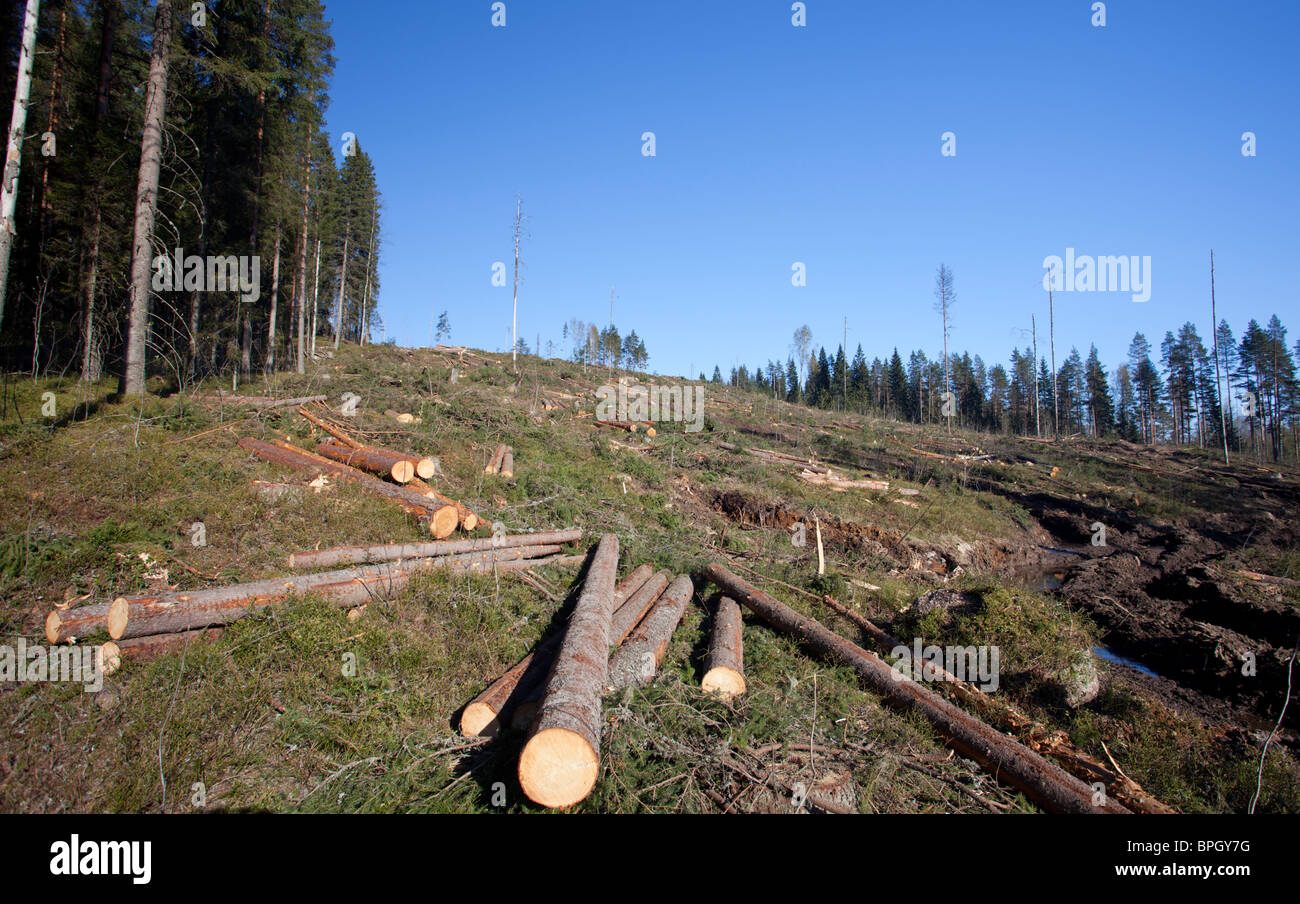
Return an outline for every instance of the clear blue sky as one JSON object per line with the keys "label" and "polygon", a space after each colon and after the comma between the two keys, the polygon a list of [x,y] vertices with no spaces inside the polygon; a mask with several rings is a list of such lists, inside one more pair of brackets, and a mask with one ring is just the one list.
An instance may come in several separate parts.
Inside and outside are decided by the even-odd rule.
{"label": "clear blue sky", "polygon": [[[1095,342],[1112,370],[1139,329],[1153,342],[1188,319],[1209,335],[1209,249],[1216,250],[1218,311],[1239,335],[1249,318],[1277,314],[1300,339],[1300,294],[1296,279],[1300,145],[1300,3],[1109,2],[1104,29],[1091,26],[1091,0],[988,3],[807,1],[807,28],[792,27],[790,1],[668,2],[645,0],[507,0],[507,27],[492,28],[490,0],[328,0],[338,59],[328,123],[334,138],[352,130],[374,160],[385,204],[381,308],[389,336],[404,345],[428,344],[434,311],[449,310],[454,343],[504,351],[509,345],[511,291],[489,284],[493,261],[511,262],[511,225],[516,191],[528,216],[520,297],[520,335],[559,343],[562,325],[572,316],[604,325],[615,286],[615,322],[646,340],[652,372],[683,374],[786,358],[793,330],[805,322],[832,353],[848,317],[850,351],[860,342],[869,358],[919,347],[936,356],[943,340],[932,293],[935,268],[944,261],[956,274],[951,346],[1004,363],[1013,344],[1027,345],[1031,313],[1039,316],[1041,353],[1046,356],[1043,258],[1054,253],[1151,256],[1152,297],[1141,305],[1124,293],[1057,295],[1057,357]],[[656,132],[657,157],[641,156],[641,134]],[[795,260],[807,264],[807,287],[790,285]],[[1257,134],[1257,157],[1243,157],[1241,134]],[[956,133],[956,157],[940,155],[944,131]]]}

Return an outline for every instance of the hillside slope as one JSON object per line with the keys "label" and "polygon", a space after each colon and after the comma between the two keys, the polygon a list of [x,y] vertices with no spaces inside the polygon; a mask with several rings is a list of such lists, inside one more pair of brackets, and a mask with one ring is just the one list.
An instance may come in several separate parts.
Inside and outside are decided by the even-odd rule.
{"label": "hillside slope", "polygon": [[[820,601],[827,594],[909,643],[998,647],[998,695],[1182,811],[1245,811],[1254,793],[1261,749],[1286,695],[1288,662],[1300,631],[1300,564],[1292,515],[1300,499],[1298,475],[1241,461],[1227,468],[1206,452],[1078,441],[1044,442],[963,433],[806,408],[706,383],[704,430],[659,422],[655,438],[593,427],[596,389],[614,381],[607,370],[526,356],[516,379],[507,356],[374,346],[311,362],[309,373],[239,388],[241,395],[326,396],[337,411],[347,392],[361,398],[349,423],[366,440],[440,458],[439,490],[462,501],[510,533],[568,527],[620,536],[622,570],[642,562],[696,576],[696,594],[652,685],[606,699],[601,778],[582,811],[787,811],[793,808],[871,812],[1034,811],[1034,806],[949,750],[924,722],[889,711],[845,668],[814,659],[746,613],[743,633],[749,693],[728,704],[699,692],[712,588],[697,577],[714,560],[868,650],[872,642]],[[531,811],[514,778],[520,735],[475,742],[454,732],[459,708],[548,633],[577,570],[539,569],[551,595],[512,575],[427,575],[355,617],[310,596],[234,623],[219,637],[145,663],[129,661],[96,692],[53,683],[0,684],[0,808],[9,811]],[[293,407],[263,412],[189,398],[159,384],[143,408],[69,381],[9,381],[0,408],[0,615],[5,642],[43,643],[42,621],[51,609],[163,586],[197,588],[284,575],[292,551],[420,539],[412,517],[348,484],[310,489],[311,476],[268,465],[235,446],[239,436],[286,439],[310,448],[319,437]],[[1264,763],[1259,810],[1300,811],[1294,704]],[[514,447],[515,477],[484,476],[482,467],[498,442]],[[844,481],[888,481],[888,489],[833,485],[788,458],[814,459]],[[55,394],[55,415],[41,416],[43,392]],[[415,414],[418,423],[400,424],[387,410]],[[822,539],[826,574],[818,575],[817,531]]]}

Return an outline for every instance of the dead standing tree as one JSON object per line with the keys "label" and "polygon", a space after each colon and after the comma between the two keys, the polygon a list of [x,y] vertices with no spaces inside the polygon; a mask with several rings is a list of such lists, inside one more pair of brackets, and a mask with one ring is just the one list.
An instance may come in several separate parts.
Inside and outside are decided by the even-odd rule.
{"label": "dead standing tree", "polygon": [[952,432],[952,422],[953,398],[951,390],[951,375],[948,349],[949,327],[949,309],[955,300],[952,271],[942,263],[936,273],[934,294],[936,298],[936,310],[941,313],[943,330],[945,387],[944,405],[943,410],[948,420],[948,433]]}

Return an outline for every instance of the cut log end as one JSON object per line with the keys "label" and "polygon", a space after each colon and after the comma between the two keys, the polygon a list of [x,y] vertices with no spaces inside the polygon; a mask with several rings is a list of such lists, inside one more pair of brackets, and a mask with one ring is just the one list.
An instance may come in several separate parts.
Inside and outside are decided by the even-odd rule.
{"label": "cut log end", "polygon": [[121,667],[121,651],[116,643],[109,641],[101,644],[98,668],[104,675],[109,676],[115,673]]}
{"label": "cut log end", "polygon": [[410,482],[415,475],[415,467],[410,461],[404,460],[393,463],[390,472],[393,480],[400,484],[404,484]]}
{"label": "cut log end", "polygon": [[744,676],[732,668],[719,666],[711,669],[702,679],[702,688],[705,693],[717,694],[724,699],[729,699],[746,693],[746,684]]}
{"label": "cut log end", "polygon": [[431,533],[435,539],[443,539],[451,535],[456,529],[460,521],[459,514],[454,506],[445,506],[432,513],[429,524]]}
{"label": "cut log end", "polygon": [[599,774],[599,757],[588,741],[576,732],[561,728],[549,728],[538,732],[529,740],[520,756],[519,777],[521,787],[530,799],[543,806],[557,808],[570,806],[583,800],[593,789]]}
{"label": "cut log end", "polygon": [[56,644],[60,642],[60,631],[62,624],[62,620],[58,611],[51,611],[47,617],[45,623],[45,632],[48,643],[52,644]]}
{"label": "cut log end", "polygon": [[110,606],[108,614],[108,629],[110,638],[117,640],[122,638],[127,625],[129,614],[129,603],[125,598],[119,597]]}
{"label": "cut log end", "polygon": [[461,734],[467,737],[493,737],[499,732],[500,726],[497,713],[488,704],[475,702],[468,705],[463,712],[460,722]]}
{"label": "cut log end", "polygon": [[437,464],[432,458],[421,458],[415,465],[415,471],[419,478],[427,480],[435,476],[437,472]]}

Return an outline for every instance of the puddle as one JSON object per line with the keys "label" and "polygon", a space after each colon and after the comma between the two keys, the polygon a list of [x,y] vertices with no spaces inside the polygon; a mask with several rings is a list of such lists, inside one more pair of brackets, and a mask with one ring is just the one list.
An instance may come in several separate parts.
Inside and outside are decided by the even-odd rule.
{"label": "puddle", "polygon": [[1106,647],[1098,644],[1092,648],[1093,654],[1105,661],[1129,667],[1141,673],[1151,677],[1160,677],[1157,673],[1141,663],[1115,653]]}

